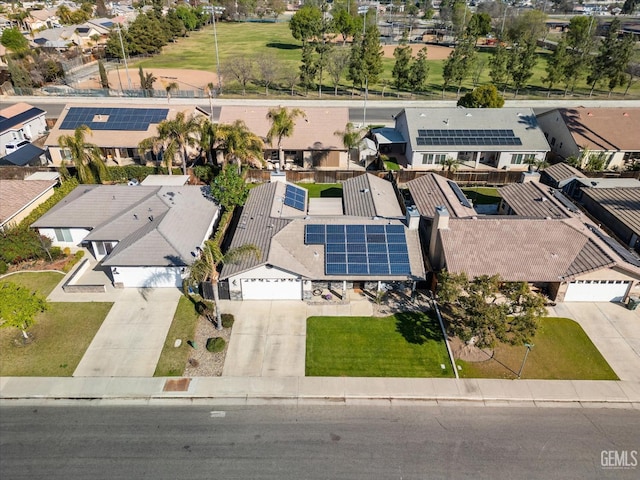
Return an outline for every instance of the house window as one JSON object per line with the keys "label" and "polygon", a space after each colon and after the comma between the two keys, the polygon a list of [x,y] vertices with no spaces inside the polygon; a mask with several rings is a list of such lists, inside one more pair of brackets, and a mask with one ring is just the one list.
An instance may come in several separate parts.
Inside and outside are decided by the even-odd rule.
{"label": "house window", "polygon": [[535,154],[512,154],[511,157],[511,164],[521,164],[525,163],[532,162],[535,160]]}
{"label": "house window", "polygon": [[447,156],[446,154],[423,154],[422,157],[422,163],[423,165],[427,165],[438,164],[443,163]]}
{"label": "house window", "polygon": [[68,161],[72,160],[71,152],[70,149],[66,148],[62,148],[60,152],[61,153],[61,157],[63,161]]}
{"label": "house window", "polygon": [[56,228],[54,230],[57,242],[72,242],[73,240],[70,229],[66,229]]}

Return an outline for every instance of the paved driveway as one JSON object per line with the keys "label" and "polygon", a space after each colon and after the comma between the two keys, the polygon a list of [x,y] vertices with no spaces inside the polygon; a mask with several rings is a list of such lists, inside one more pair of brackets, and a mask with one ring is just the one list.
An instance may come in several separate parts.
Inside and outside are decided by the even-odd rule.
{"label": "paved driveway", "polygon": [[153,376],[159,358],[181,294],[178,289],[163,288],[157,289],[123,289],[113,306],[73,374],[77,377],[149,377]]}
{"label": "paved driveway", "polygon": [[621,380],[640,381],[640,310],[630,311],[620,304],[612,303],[567,302],[561,303],[550,309],[550,315],[570,318],[578,322],[605,358]]}

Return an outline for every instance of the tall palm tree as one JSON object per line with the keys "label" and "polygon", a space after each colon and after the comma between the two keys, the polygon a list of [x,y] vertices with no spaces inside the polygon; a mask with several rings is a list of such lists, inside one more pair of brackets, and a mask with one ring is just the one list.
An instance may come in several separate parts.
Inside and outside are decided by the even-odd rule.
{"label": "tall palm tree", "polygon": [[101,183],[108,179],[108,173],[99,147],[92,143],[88,143],[85,139],[86,135],[92,135],[91,129],[87,125],[82,125],[76,128],[73,135],[63,135],[59,137],[58,142],[60,148],[69,150],[71,158],[77,170],[80,183]]}
{"label": "tall palm tree", "polygon": [[301,109],[295,108],[290,110],[285,107],[279,107],[268,110],[267,117],[271,123],[271,126],[267,134],[266,139],[273,146],[273,139],[277,137],[277,145],[279,156],[280,169],[284,168],[284,157],[281,145],[282,139],[285,137],[290,137],[293,133],[295,125],[295,119],[298,117],[306,118],[306,114]]}
{"label": "tall palm tree", "polygon": [[218,141],[218,124],[214,123],[209,119],[204,119],[200,124],[200,129],[198,137],[199,139],[199,146],[201,150],[201,156],[203,153],[206,158],[206,163],[213,163],[213,151],[217,141]]}
{"label": "tall palm tree", "polygon": [[235,161],[239,167],[243,164],[248,164],[261,167],[264,166],[263,151],[264,146],[262,140],[248,129],[247,125],[241,120],[237,120],[232,124],[219,124],[217,128],[217,134],[218,146],[224,153],[224,162]]}
{"label": "tall palm tree", "polygon": [[175,118],[170,120],[164,120],[158,124],[157,130],[158,132],[157,136],[145,139],[139,143],[139,148],[144,151],[151,150],[157,153],[161,151],[170,175],[172,174],[172,169],[173,161],[178,154],[182,163],[183,174],[187,175],[187,159],[188,161],[187,147],[194,147],[197,143],[196,137],[200,130],[200,120],[192,115],[187,118],[184,112],[178,112]]}
{"label": "tall palm tree", "polygon": [[345,127],[345,131],[335,131],[334,135],[340,137],[344,146],[347,149],[348,161],[347,167],[352,159],[352,155],[353,151],[358,145],[362,133],[361,129],[356,128],[352,122],[348,122]]}
{"label": "tall palm tree", "polygon": [[218,266],[225,263],[232,264],[240,262],[244,258],[253,254],[258,261],[261,257],[261,251],[255,244],[245,244],[229,250],[223,255],[217,242],[208,239],[205,243],[199,258],[190,266],[187,281],[192,284],[199,284],[208,280],[212,283],[216,317],[216,329],[222,330],[222,323],[219,305],[218,281],[219,277]]}

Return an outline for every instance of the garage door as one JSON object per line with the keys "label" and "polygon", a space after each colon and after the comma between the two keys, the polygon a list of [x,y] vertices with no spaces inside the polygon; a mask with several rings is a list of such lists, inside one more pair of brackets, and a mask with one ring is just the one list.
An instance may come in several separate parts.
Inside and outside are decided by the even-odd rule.
{"label": "garage door", "polygon": [[284,279],[284,282],[280,279],[241,279],[242,295],[243,300],[300,300],[302,297],[302,284],[300,280],[296,279]]}
{"label": "garage door", "polygon": [[564,301],[567,302],[577,301],[594,302],[608,302],[621,301],[626,294],[629,287],[630,282],[616,281],[576,281],[570,283],[567,290]]}

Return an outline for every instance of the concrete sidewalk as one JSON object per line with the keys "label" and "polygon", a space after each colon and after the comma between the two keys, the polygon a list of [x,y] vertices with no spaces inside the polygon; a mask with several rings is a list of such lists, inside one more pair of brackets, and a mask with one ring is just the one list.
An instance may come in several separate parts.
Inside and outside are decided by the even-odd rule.
{"label": "concrete sidewalk", "polygon": [[204,377],[185,379],[183,391],[174,391],[178,378],[114,378],[90,378],[74,377],[52,378],[22,377],[2,377],[0,381],[0,398],[3,404],[14,401],[22,405],[42,404],[51,401],[61,405],[68,401],[86,401],[92,404],[149,404],[158,405],[181,404],[234,405],[277,404],[286,405],[382,405],[391,406],[436,404],[440,405],[465,404],[472,406],[516,406],[616,408],[640,409],[640,382],[592,381],[503,380],[475,379],[437,379],[313,377]]}

